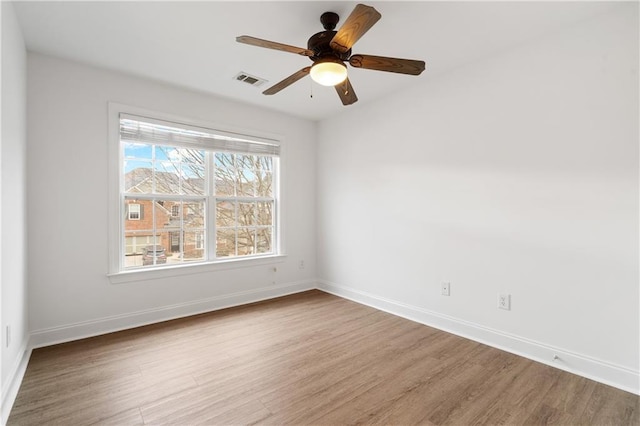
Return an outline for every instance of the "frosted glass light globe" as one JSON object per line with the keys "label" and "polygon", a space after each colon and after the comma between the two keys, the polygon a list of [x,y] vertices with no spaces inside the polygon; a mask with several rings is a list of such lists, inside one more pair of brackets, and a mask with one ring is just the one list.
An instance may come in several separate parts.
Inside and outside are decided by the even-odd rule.
{"label": "frosted glass light globe", "polygon": [[334,86],[344,81],[347,77],[347,68],[342,62],[327,61],[325,62],[320,62],[316,63],[311,67],[310,74],[312,79],[319,84],[325,86]]}

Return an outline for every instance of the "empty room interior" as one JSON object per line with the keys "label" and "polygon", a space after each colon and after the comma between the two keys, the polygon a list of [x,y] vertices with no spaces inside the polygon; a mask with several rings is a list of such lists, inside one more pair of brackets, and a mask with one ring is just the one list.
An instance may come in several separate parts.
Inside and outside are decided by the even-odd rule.
{"label": "empty room interior", "polygon": [[635,1],[510,2],[352,1],[66,2],[2,1],[0,186],[1,368],[2,425],[372,424],[640,425],[639,3]]}

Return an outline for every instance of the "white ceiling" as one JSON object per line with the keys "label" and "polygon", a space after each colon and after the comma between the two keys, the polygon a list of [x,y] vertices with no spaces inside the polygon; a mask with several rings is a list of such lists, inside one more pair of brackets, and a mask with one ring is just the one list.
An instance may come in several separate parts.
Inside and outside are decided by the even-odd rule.
{"label": "white ceiling", "polygon": [[[18,2],[15,8],[29,50],[137,75],[273,109],[309,119],[319,120],[338,113],[345,108],[354,109],[387,95],[426,81],[435,75],[472,61],[485,59],[490,55],[573,23],[605,12],[616,5],[608,2],[364,2],[380,11],[382,18],[353,48],[354,53],[426,60],[427,70],[419,77],[350,68],[349,75],[359,100],[355,105],[343,107],[334,89],[312,84],[308,77],[273,96],[263,96],[261,91],[311,63],[307,57],[236,43],[235,36],[247,35],[302,47],[311,35],[323,30],[318,18],[325,10],[339,13],[342,24],[357,2],[329,1],[307,2]],[[259,88],[235,81],[233,77],[241,71],[267,79],[268,83]]]}

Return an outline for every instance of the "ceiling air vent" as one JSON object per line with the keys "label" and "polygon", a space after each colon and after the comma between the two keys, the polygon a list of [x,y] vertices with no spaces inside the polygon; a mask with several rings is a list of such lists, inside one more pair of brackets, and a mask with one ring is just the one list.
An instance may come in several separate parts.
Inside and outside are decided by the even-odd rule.
{"label": "ceiling air vent", "polygon": [[264,83],[268,81],[267,80],[259,77],[254,76],[244,72],[239,72],[234,78],[235,80],[243,82],[256,87],[260,86]]}

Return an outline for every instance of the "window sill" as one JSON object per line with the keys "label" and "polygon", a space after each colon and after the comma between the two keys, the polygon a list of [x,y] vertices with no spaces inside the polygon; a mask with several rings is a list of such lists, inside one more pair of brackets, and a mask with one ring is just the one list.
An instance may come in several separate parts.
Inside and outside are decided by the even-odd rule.
{"label": "window sill", "polygon": [[169,266],[152,269],[144,269],[130,270],[107,274],[111,284],[119,284],[129,282],[150,280],[204,273],[224,270],[253,267],[254,266],[269,265],[277,263],[281,263],[285,261],[286,255],[280,254],[278,255],[273,255],[249,258],[242,258],[211,262],[206,262],[195,264]]}

